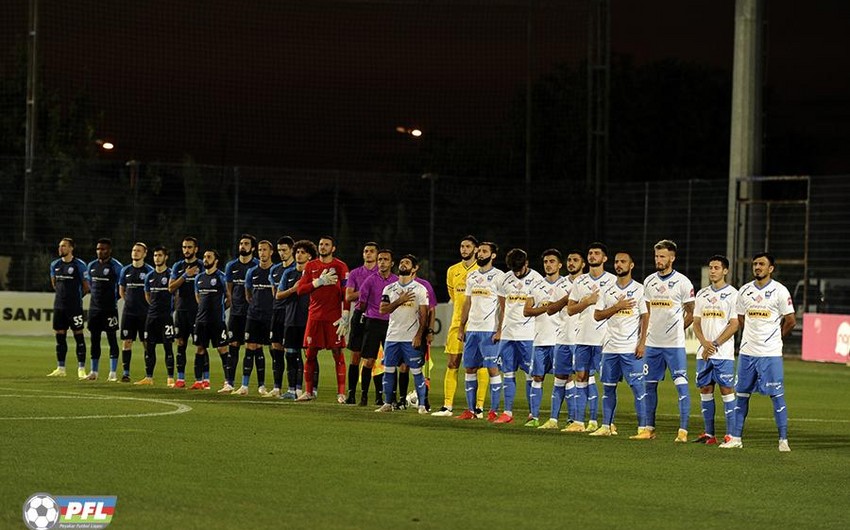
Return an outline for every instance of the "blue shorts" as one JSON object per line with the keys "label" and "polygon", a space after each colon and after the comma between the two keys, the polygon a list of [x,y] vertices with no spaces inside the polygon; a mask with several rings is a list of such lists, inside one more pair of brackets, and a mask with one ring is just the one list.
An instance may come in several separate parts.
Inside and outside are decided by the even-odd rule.
{"label": "blue shorts", "polygon": [[672,378],[683,377],[687,380],[687,365],[685,348],[667,348],[651,347],[647,346],[645,350],[644,360],[647,366],[646,376],[645,380],[648,382],[657,382],[665,380],[665,370],[669,368]]}
{"label": "blue shorts", "polygon": [[700,388],[713,384],[728,388],[733,388],[735,376],[734,369],[734,362],[731,360],[711,359],[705,360],[698,358],[696,364],[696,384]]}
{"label": "blue shorts", "polygon": [[601,382],[606,385],[616,385],[620,380],[625,379],[630,386],[643,382],[644,378],[645,363],[643,359],[637,359],[634,354],[626,354],[602,353]]}
{"label": "blue shorts", "polygon": [[522,341],[510,340],[501,340],[499,343],[498,354],[501,365],[501,371],[504,373],[511,373],[521,369],[529,375],[533,351],[533,340]]}
{"label": "blue shorts", "polygon": [[384,355],[383,364],[387,367],[396,367],[403,363],[412,368],[421,368],[423,365],[423,356],[421,351],[414,349],[411,342],[386,342],[384,345]]}
{"label": "blue shorts", "polygon": [[601,365],[602,346],[586,345],[579,344],[574,347],[574,371],[579,372],[599,373]]}
{"label": "blue shorts", "polygon": [[573,365],[574,349],[574,345],[556,344],[554,352],[554,365],[553,370],[554,374],[567,376],[574,373]]}
{"label": "blue shorts", "polygon": [[463,355],[462,359],[464,368],[494,368],[498,367],[498,346],[493,340],[495,332],[485,332],[471,331],[465,333],[465,339],[463,345]]}
{"label": "blue shorts", "polygon": [[741,354],[738,361],[737,381],[735,387],[736,393],[746,393],[751,394],[754,390],[765,395],[774,396],[784,393],[784,379],[782,357],[757,357]]}
{"label": "blue shorts", "polygon": [[554,344],[549,346],[533,346],[533,356],[529,374],[533,376],[543,377],[548,373],[552,373],[554,352],[555,348]]}

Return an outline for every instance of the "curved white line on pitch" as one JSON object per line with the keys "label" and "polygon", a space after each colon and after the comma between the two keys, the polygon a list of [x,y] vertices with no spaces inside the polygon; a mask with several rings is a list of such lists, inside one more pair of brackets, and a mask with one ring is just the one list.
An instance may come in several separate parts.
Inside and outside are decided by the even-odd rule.
{"label": "curved white line on pitch", "polygon": [[67,393],[63,395],[4,394],[0,397],[18,398],[63,399],[121,400],[153,403],[173,407],[173,410],[161,412],[121,414],[70,416],[38,416],[16,417],[0,417],[0,421],[65,420],[80,420],[126,418],[135,418],[165,416],[185,413],[192,410],[191,406],[158,399],[112,396],[99,396]]}

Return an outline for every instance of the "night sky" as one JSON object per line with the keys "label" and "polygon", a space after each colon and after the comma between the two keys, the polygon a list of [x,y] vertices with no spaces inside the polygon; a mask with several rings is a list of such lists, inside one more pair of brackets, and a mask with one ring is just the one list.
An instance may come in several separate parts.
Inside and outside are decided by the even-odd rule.
{"label": "night sky", "polygon": [[[41,0],[41,44],[44,85],[66,96],[83,91],[104,114],[98,134],[116,141],[116,159],[179,161],[187,153],[200,163],[330,169],[393,169],[386,161],[415,148],[415,141],[394,131],[397,126],[422,128],[426,135],[459,141],[489,139],[501,149],[511,109],[520,101],[526,74],[526,11],[523,2],[310,2],[164,1],[108,3],[85,0],[70,2]],[[765,134],[781,141],[766,146],[767,159],[795,138],[805,139],[796,145],[809,151],[812,175],[850,172],[850,108],[850,3],[836,0],[801,3],[790,0],[770,0],[768,7]],[[731,75],[734,22],[734,0],[711,0],[633,2],[612,0],[612,53],[631,56],[639,64],[670,58],[706,65]],[[534,78],[547,74],[556,63],[577,64],[584,56],[586,6],[581,2],[540,2],[534,13]],[[15,43],[25,42],[26,1],[5,7],[0,36],[0,65],[5,76],[13,69]]]}

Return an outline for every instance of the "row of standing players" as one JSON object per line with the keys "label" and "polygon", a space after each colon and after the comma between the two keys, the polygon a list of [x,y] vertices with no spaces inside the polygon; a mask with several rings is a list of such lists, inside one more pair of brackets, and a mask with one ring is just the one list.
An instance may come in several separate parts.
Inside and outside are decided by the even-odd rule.
{"label": "row of standing players", "polygon": [[[697,376],[706,431],[695,441],[714,445],[714,385],[720,386],[728,433],[721,447],[739,448],[751,392],[760,391],[773,399],[781,451],[789,450],[781,363],[782,337],[795,325],[788,289],[773,280],[774,258],[766,253],[753,258],[754,281],[742,288],[743,297],[725,282],[729,262],[721,255],[709,259],[711,285],[695,295],[690,281],[673,269],[677,248],[667,239],[655,245],[656,272],[641,285],[630,278],[635,263],[628,252],[615,253],[615,276],[603,270],[608,258],[604,244],[591,244],[586,254],[571,250],[566,258],[567,276],[560,276],[565,259],[554,248],[542,254],[545,277],[530,269],[526,253],[516,248],[507,254],[508,274],[494,268],[497,245],[467,236],[460,243],[461,261],[447,270],[447,285],[454,307],[446,346],[447,362],[443,405],[433,416],[452,416],[458,369],[463,359],[467,407],[458,419],[482,418],[487,387],[491,390],[490,422],[512,423],[517,369],[527,373],[526,393],[531,412],[525,426],[556,430],[561,404],[568,404],[568,432],[589,432],[594,436],[615,435],[616,384],[624,378],[634,392],[638,426],[634,439],[654,439],[658,384],[668,367],[679,397],[680,427],[675,441],[686,442],[690,406],[683,334],[692,321],[700,343]],[[408,255],[400,260],[400,279],[392,274],[393,255],[371,243],[364,246],[364,265],[349,273],[344,263],[333,257],[334,241],[329,235],[320,239],[318,249],[311,242],[280,238],[277,246],[282,262],[271,265],[271,244],[246,235],[240,239],[240,257],[228,264],[223,275],[217,271],[218,253],[206,251],[203,260],[207,282],[194,282],[195,300],[200,307],[194,323],[196,389],[209,388],[207,347],[210,343],[219,349],[226,377],[221,391],[246,395],[251,372],[256,362],[261,395],[306,401],[315,398],[319,349],[331,349],[335,362],[339,402],[354,404],[359,370],[362,389],[359,404],[364,405],[381,345],[391,350],[384,364],[384,401],[378,411],[390,411],[397,366],[401,385],[399,404],[404,407],[409,370],[414,376],[420,412],[427,412],[427,382],[422,373],[434,325],[435,296],[426,281],[416,278],[416,258]],[[173,266],[165,283],[167,250],[154,249],[155,270],[143,274],[149,317],[156,305],[157,280],[175,294],[178,377],[173,386],[182,386],[187,327],[192,327],[179,290],[199,276],[196,240],[183,240],[184,259]],[[89,324],[92,334],[92,373],[79,375],[96,380],[102,318],[95,303],[99,275],[110,261],[108,240],[99,241],[98,258],[85,269],[93,290]],[[173,365],[168,334],[168,316],[152,315],[145,327],[147,376],[137,384],[152,384],[155,343],[164,342],[171,386]],[[133,264],[120,268],[116,294],[126,299],[122,328],[125,381],[129,381],[129,351],[133,337],[132,317],[126,327],[129,273],[144,267],[145,246],[133,246]],[[54,319],[59,367],[52,375],[64,374],[63,329],[82,330],[81,303],[79,319],[68,320],[58,292]],[[538,418],[545,374],[555,373],[550,419],[542,424]],[[262,345],[271,342],[276,388],[265,392]],[[73,242],[64,238],[50,273],[55,285],[62,265],[73,261]],[[242,331],[247,345],[240,388],[233,387]],[[427,287],[422,308],[405,292],[413,279]],[[743,325],[736,394],[734,386],[734,334]],[[351,325],[347,397],[342,349]],[[413,338],[393,331],[393,321],[403,321],[418,330]],[[301,345],[308,351],[304,370],[307,392],[299,392]],[[603,382],[603,421],[598,427],[597,374]],[[289,366],[289,391],[280,394],[284,357]],[[295,310],[283,324],[277,314],[287,301]],[[223,323],[224,305],[232,306],[227,332]],[[85,362],[85,344],[78,338],[78,361]],[[295,270],[298,277],[282,281],[285,270]],[[116,379],[117,350],[113,359],[110,379]],[[262,310],[266,305],[271,294],[272,316]],[[219,305],[202,303],[208,297],[222,301]],[[499,415],[502,394],[506,404]],[[584,423],[586,406],[591,420]],[[353,319],[348,309],[354,301]]]}

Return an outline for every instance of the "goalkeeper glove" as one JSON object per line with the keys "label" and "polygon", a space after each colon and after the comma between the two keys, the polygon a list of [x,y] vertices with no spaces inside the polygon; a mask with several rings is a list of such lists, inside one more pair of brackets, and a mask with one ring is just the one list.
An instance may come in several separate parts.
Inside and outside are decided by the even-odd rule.
{"label": "goalkeeper glove", "polygon": [[316,288],[327,285],[331,285],[336,283],[338,278],[336,272],[330,269],[324,269],[318,278],[314,279],[312,283],[314,288]]}
{"label": "goalkeeper glove", "polygon": [[347,310],[343,310],[341,318],[333,323],[337,328],[337,335],[340,337],[345,337],[349,333],[350,327],[350,312]]}

